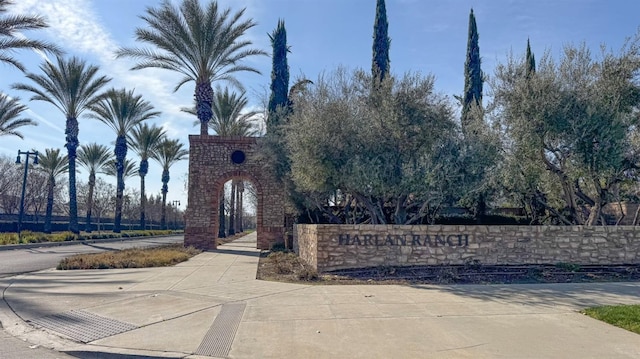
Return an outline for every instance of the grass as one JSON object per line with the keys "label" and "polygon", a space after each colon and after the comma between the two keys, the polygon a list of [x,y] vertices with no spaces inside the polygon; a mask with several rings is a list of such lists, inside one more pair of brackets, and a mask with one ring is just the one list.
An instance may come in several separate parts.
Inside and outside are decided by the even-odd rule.
{"label": "grass", "polygon": [[590,308],[583,310],[582,313],[594,318],[615,326],[640,334],[640,305],[619,305],[617,306],[605,306]]}
{"label": "grass", "polygon": [[165,246],[153,248],[133,248],[119,251],[77,255],[63,259],[56,268],[60,270],[83,269],[108,269],[131,268],[140,268],[170,266],[187,260],[201,252],[191,247],[186,248],[179,244],[173,244]]}

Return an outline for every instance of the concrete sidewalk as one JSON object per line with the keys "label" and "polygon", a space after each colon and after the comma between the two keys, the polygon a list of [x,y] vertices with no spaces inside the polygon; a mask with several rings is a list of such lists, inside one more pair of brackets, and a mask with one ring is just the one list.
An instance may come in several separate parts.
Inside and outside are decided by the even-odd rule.
{"label": "concrete sidewalk", "polygon": [[173,267],[126,270],[61,271],[49,270],[0,280],[4,295],[0,307],[0,320],[8,333],[35,346],[51,348],[75,357],[89,358],[443,358],[640,358],[640,336],[580,315],[577,310],[589,306],[624,303],[640,303],[640,283],[457,286],[335,285],[324,286],[263,282],[255,279],[259,253],[255,248],[255,233]]}

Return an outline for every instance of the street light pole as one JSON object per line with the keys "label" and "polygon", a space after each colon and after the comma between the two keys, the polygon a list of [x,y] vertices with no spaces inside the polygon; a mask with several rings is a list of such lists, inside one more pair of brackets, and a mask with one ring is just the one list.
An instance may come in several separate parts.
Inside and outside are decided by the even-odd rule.
{"label": "street light pole", "polygon": [[19,241],[21,238],[21,231],[22,223],[24,212],[24,201],[26,189],[27,177],[30,156],[34,155],[34,164],[38,165],[38,152],[36,151],[32,152],[28,151],[20,151],[19,149],[18,154],[16,161],[16,165],[21,163],[21,155],[26,155],[26,159],[25,162],[23,179],[21,196],[19,212],[18,223],[17,227],[18,237]]}
{"label": "street light pole", "polygon": [[173,199],[172,204],[174,208],[174,231],[177,227],[177,214],[178,208],[180,205],[180,201],[178,200],[174,200]]}

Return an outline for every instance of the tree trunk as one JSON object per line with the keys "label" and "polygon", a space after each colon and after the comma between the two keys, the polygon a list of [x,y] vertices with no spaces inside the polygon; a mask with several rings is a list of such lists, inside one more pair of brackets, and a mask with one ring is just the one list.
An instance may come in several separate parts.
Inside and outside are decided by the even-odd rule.
{"label": "tree trunk", "polygon": [[45,220],[44,227],[44,233],[51,233],[52,211],[53,208],[54,194],[55,179],[51,175],[48,180],[47,189],[48,189],[47,200]]}
{"label": "tree trunk", "polygon": [[91,171],[89,178],[89,188],[87,201],[86,222],[85,231],[89,233],[92,231],[91,224],[91,220],[93,204],[93,200],[95,184],[96,179],[95,172]]}
{"label": "tree trunk", "polygon": [[66,146],[68,151],[69,171],[69,229],[72,233],[79,234],[79,228],[77,214],[77,199],[76,176],[76,159],[77,155],[76,152],[79,145],[78,136],[79,129],[77,119],[73,117],[67,117],[66,122],[66,127],[65,131],[66,137]]}
{"label": "tree trunk", "polygon": [[593,206],[592,207],[587,221],[584,225],[591,226],[595,226],[597,223],[601,213],[602,205],[600,201],[597,201],[595,205]]}
{"label": "tree trunk", "polygon": [[213,114],[212,109],[213,95],[213,91],[209,77],[204,78],[198,78],[196,82],[195,98],[196,104],[196,113],[201,125],[200,130],[200,135],[204,136],[208,135],[208,125]]}
{"label": "tree trunk", "polygon": [[236,180],[232,180],[231,183],[230,207],[229,212],[229,227],[228,231],[230,236],[235,234],[235,209],[236,199],[235,201],[236,193]]}
{"label": "tree trunk", "polygon": [[394,215],[394,223],[400,225],[405,223],[406,222],[407,214],[405,204],[406,198],[407,200],[407,195],[402,195],[397,198],[396,207]]}
{"label": "tree trunk", "polygon": [[[597,225],[598,220],[601,219],[602,209],[606,204],[607,192],[607,188],[602,188],[600,185],[599,180],[594,178],[593,180],[594,186],[596,189],[595,202],[591,209],[586,225],[591,226]],[[603,220],[601,225],[605,225],[604,220]]]}
{"label": "tree trunk", "polygon": [[145,182],[145,177],[147,173],[148,169],[148,159],[142,159],[140,163],[139,175],[140,177],[140,190],[141,194],[140,201],[140,229],[145,231],[146,223],[146,205]]}
{"label": "tree trunk", "polygon": [[168,169],[164,169],[162,175],[162,182],[163,184],[161,192],[162,193],[161,216],[161,229],[167,229],[166,224],[166,197],[168,190],[169,173]]}
{"label": "tree trunk", "polygon": [[116,140],[115,152],[117,180],[116,197],[116,203],[113,233],[121,233],[122,210],[123,206],[123,195],[125,186],[124,179],[124,168],[127,151],[126,136],[118,136]]}

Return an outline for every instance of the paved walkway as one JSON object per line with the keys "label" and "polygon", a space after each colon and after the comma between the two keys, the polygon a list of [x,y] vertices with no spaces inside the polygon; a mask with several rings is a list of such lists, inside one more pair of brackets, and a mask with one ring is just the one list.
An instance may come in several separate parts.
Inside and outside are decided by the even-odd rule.
{"label": "paved walkway", "polygon": [[576,311],[587,306],[623,303],[640,303],[640,283],[455,286],[336,285],[330,286],[302,285],[257,281],[255,277],[259,251],[255,249],[256,238],[254,234],[222,246],[216,251],[203,253],[176,267],[123,270],[60,271],[50,270],[1,279],[0,323],[15,340],[26,340],[30,348],[52,348],[62,353],[34,354],[30,357],[130,358],[491,358],[640,358],[640,336],[581,315]]}

